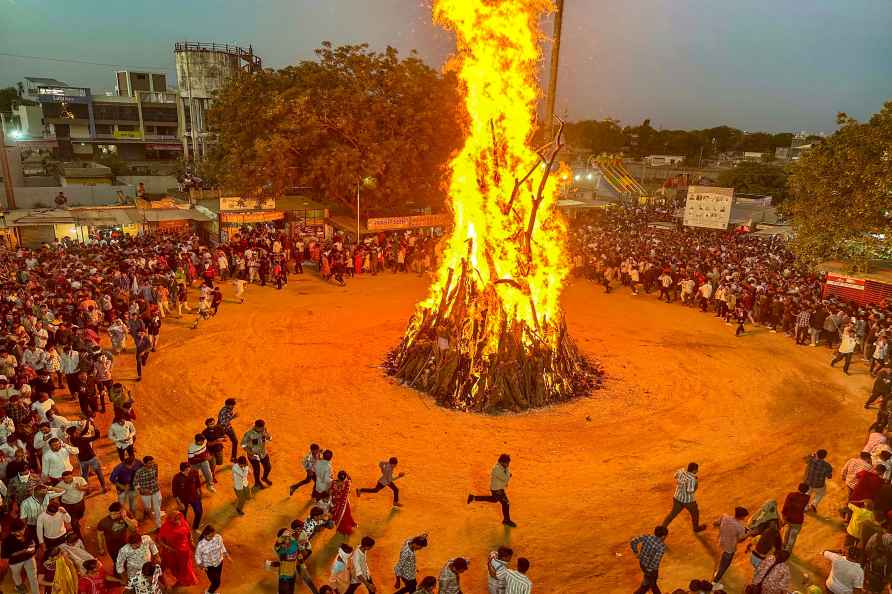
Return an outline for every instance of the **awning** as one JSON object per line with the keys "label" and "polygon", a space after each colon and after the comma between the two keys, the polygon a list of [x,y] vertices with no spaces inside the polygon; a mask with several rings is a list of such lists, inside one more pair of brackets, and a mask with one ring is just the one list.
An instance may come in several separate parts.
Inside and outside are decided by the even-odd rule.
{"label": "awning", "polygon": [[179,208],[165,209],[140,209],[133,213],[136,222],[142,223],[147,222],[158,222],[180,220],[209,221],[212,219],[203,213],[193,209],[183,209]]}
{"label": "awning", "polygon": [[110,227],[128,225],[133,223],[131,214],[136,210],[132,208],[85,209],[72,209],[72,213],[78,225],[100,227]]}
{"label": "awning", "polygon": [[5,214],[6,224],[11,227],[51,225],[60,224],[75,224],[75,219],[69,210],[59,209],[19,209],[10,211]]}

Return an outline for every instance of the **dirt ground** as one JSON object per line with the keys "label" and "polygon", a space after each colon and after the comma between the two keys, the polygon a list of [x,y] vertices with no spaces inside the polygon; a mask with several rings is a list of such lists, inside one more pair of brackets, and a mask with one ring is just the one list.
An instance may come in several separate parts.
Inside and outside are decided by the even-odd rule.
{"label": "dirt ground", "polygon": [[[632,592],[638,583],[639,568],[627,545],[631,537],[651,531],[671,507],[674,471],[693,460],[701,464],[699,501],[704,519],[710,522],[741,504],[754,511],[767,499],[782,499],[802,479],[803,456],[822,446],[836,470],[862,445],[871,414],[861,408],[870,383],[863,365],[854,365],[851,378],[828,366],[828,350],[795,346],[789,339],[760,329],[736,339],[731,328],[706,314],[657,302],[654,296],[604,295],[601,288],[580,280],[569,284],[564,298],[570,329],[583,350],[603,363],[607,376],[605,387],[586,399],[530,413],[492,417],[445,411],[420,394],[393,383],[378,367],[388,350],[398,343],[415,302],[425,295],[426,279],[392,274],[348,280],[346,289],[324,283],[313,274],[293,277],[287,289],[249,287],[245,305],[226,300],[218,317],[190,332],[187,320],[169,320],[136,392],[139,455],[151,454],[161,461],[163,493],[169,495],[169,477],[206,416],[215,415],[226,396],[239,398],[237,432],[244,432],[255,418],[265,418],[272,435],[273,488],[260,492],[243,517],[235,516],[228,463],[220,474],[221,489],[205,499],[206,519],[221,531],[235,560],[223,570],[223,593],[275,592],[275,574],[264,570],[277,529],[309,512],[308,488],[289,498],[288,485],[302,475],[298,461],[313,440],[334,451],[334,468],[348,470],[356,486],[373,486],[379,461],[395,454],[407,475],[399,483],[404,508],[392,511],[388,491],[351,500],[359,525],[350,542],[369,534],[378,541],[368,558],[379,592],[393,592],[393,567],[404,539],[428,531],[431,545],[417,555],[420,575],[437,575],[448,557],[465,556],[473,561],[462,581],[465,594],[486,592],[486,553],[505,543],[530,560],[535,593]],[[710,575],[718,555],[715,527],[694,537],[685,511],[672,525],[660,583],[665,592]],[[827,575],[819,552],[842,542],[836,510],[844,494],[835,478],[819,516],[809,515],[795,551],[797,580]],[[487,493],[490,468],[501,452],[511,453],[513,478],[509,490],[516,530],[501,526],[498,504],[465,504],[468,492]],[[315,539],[311,570],[322,584],[341,537],[328,530]],[[741,552],[724,580],[729,592],[741,592],[752,570]],[[113,496],[92,499],[91,529]],[[118,377],[131,378],[132,350],[117,363]],[[108,473],[116,459],[110,447],[100,450]]]}

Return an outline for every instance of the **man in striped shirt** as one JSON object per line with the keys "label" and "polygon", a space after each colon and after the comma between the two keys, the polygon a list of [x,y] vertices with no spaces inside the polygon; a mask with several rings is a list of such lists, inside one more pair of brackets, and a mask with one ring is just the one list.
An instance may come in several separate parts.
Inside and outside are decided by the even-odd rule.
{"label": "man in striped shirt", "polygon": [[505,576],[505,581],[506,585],[505,594],[530,594],[532,589],[532,582],[526,575],[529,569],[530,564],[527,558],[520,557],[517,562],[517,569],[507,569]]}
{"label": "man in striped shirt", "polygon": [[695,499],[695,495],[698,485],[697,475],[699,468],[698,463],[690,462],[686,469],[680,469],[675,474],[676,486],[672,509],[662,523],[662,527],[668,527],[682,509],[687,509],[691,517],[693,530],[696,533],[705,530],[706,526],[699,523],[699,509]]}

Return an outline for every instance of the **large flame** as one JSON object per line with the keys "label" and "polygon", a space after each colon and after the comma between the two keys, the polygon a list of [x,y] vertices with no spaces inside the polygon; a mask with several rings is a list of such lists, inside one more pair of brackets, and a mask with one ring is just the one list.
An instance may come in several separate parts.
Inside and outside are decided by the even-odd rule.
{"label": "large flame", "polygon": [[[539,19],[552,8],[551,0],[437,0],[434,5],[434,20],[456,33],[458,51],[449,65],[459,72],[470,122],[464,147],[451,163],[450,200],[455,226],[444,253],[444,259],[429,299],[422,306],[435,307],[440,303],[450,269],[457,270],[467,257],[479,273],[475,281],[482,286],[501,279],[517,281],[497,283],[497,293],[508,316],[533,328],[543,328],[558,317],[560,291],[568,269],[562,251],[564,227],[553,212],[556,185],[553,177],[548,177],[533,224],[530,246],[525,239],[544,165],[531,145],[539,89],[537,81],[540,53]],[[527,176],[526,180],[515,192],[515,182]]]}
{"label": "large flame", "polygon": [[459,74],[469,118],[464,147],[450,163],[449,200],[455,224],[444,250],[442,263],[427,299],[418,306],[400,346],[390,354],[386,367],[407,385],[429,392],[444,406],[475,411],[520,410],[570,399],[596,387],[598,372],[577,350],[567,334],[559,304],[561,290],[568,268],[562,248],[566,229],[554,210],[557,183],[551,171],[560,147],[560,135],[538,150],[531,147],[538,97],[539,21],[552,7],[550,0],[435,0],[434,20],[456,33],[458,50],[450,64]]}

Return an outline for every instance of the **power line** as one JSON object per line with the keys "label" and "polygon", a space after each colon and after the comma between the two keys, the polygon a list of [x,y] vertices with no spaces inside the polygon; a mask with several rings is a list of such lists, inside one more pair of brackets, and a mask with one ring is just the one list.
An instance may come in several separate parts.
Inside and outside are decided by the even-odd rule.
{"label": "power line", "polygon": [[[51,57],[35,56],[17,54],[0,52],[0,56],[22,59],[38,60],[65,63],[73,63],[77,64],[110,67],[126,67],[126,64],[101,63],[75,59],[67,59]],[[174,70],[169,66],[130,66],[130,68],[137,68],[143,70]]]}

